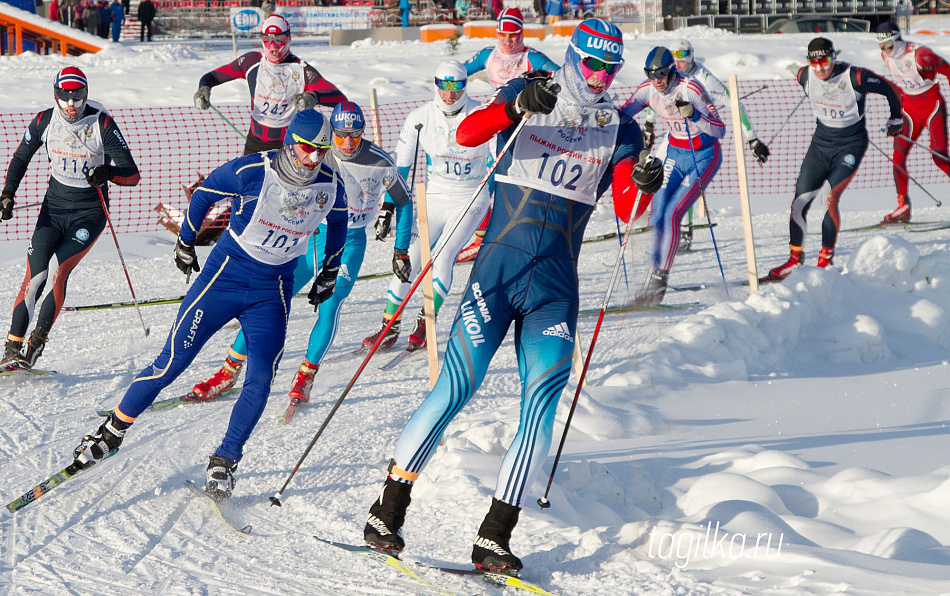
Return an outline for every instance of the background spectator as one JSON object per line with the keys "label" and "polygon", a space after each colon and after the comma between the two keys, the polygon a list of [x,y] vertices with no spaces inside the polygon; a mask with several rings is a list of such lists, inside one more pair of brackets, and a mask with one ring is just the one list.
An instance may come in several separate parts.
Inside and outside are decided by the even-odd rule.
{"label": "background spectator", "polygon": [[493,20],[497,20],[499,16],[504,9],[504,4],[503,0],[491,0],[490,4],[490,8],[491,14]]}
{"label": "background spectator", "polygon": [[112,16],[112,23],[111,30],[113,42],[118,42],[121,34],[121,29],[125,19],[125,11],[123,6],[119,0],[113,0],[110,9]]}
{"label": "background spectator", "polygon": [[48,17],[50,21],[55,22],[59,22],[60,18],[59,5],[57,0],[52,0],[48,8]]}
{"label": "background spectator", "polygon": [[82,3],[77,1],[72,7],[73,15],[73,22],[72,26],[80,30],[84,30],[83,15],[84,8]]}
{"label": "background spectator", "polygon": [[90,35],[98,35],[99,20],[100,22],[98,8],[92,0],[89,0],[82,11],[82,18],[85,29]]}
{"label": "background spectator", "polygon": [[108,39],[112,18],[112,13],[108,4],[108,0],[98,0],[97,7],[99,14],[99,19],[98,36],[104,39]]}
{"label": "background spectator", "polygon": [[140,41],[152,41],[153,29],[152,23],[156,14],[156,9],[151,0],[141,0],[137,12],[137,18],[140,22],[141,26],[140,33]]}

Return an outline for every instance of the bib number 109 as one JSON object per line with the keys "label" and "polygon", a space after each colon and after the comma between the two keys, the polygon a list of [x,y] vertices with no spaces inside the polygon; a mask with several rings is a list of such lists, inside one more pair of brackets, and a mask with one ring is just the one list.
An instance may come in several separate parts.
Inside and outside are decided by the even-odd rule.
{"label": "bib number 109", "polygon": [[[553,186],[562,186],[568,190],[577,190],[576,184],[583,174],[583,167],[579,164],[573,164],[568,170],[568,165],[566,159],[558,159],[548,168],[551,155],[543,152],[541,165],[538,175],[538,179],[548,179]],[[569,178],[565,184],[566,177]]]}

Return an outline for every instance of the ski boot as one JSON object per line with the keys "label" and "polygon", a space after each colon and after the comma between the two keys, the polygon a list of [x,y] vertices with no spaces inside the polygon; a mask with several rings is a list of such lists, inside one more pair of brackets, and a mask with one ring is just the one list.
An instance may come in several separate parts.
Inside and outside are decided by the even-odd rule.
{"label": "ski boot", "polygon": [[660,303],[665,295],[668,284],[669,271],[655,268],[651,268],[644,286],[640,293],[635,297],[634,302],[641,305],[652,305]]}
{"label": "ski boot", "polygon": [[479,235],[476,235],[474,241],[461,250],[457,255],[456,262],[459,263],[470,261],[475,259],[483,240],[483,236]]}
{"label": "ski boot", "polygon": [[493,497],[490,509],[479,529],[478,534],[473,544],[472,561],[477,568],[489,571],[514,575],[523,568],[521,560],[510,552],[509,543],[512,531],[518,522],[521,509],[494,498]]}
{"label": "ski boot", "polygon": [[414,351],[420,349],[425,348],[427,344],[426,339],[426,323],[424,311],[420,311],[413,329],[409,337],[407,347],[407,351]]}
{"label": "ski boot", "polygon": [[830,248],[822,247],[819,252],[817,267],[821,268],[825,268],[831,265],[833,265],[834,249]]}
{"label": "ski boot", "polygon": [[221,501],[231,497],[233,489],[236,483],[233,474],[236,470],[237,464],[224,457],[215,454],[211,456],[206,472],[206,478],[205,491],[210,497],[216,501]]}
{"label": "ski boot", "polygon": [[690,252],[693,240],[693,228],[692,224],[681,226],[681,235],[679,247],[677,252]]}
{"label": "ski boot", "polygon": [[898,207],[892,212],[884,217],[881,222],[882,225],[900,223],[910,223],[911,219],[911,206],[909,196],[899,194],[897,197]]}
{"label": "ski boot", "polygon": [[308,403],[314,378],[319,368],[319,364],[314,364],[310,362],[305,358],[301,364],[294,378],[291,388],[288,395],[294,403]]}
{"label": "ski boot", "polygon": [[95,434],[85,436],[79,446],[75,448],[73,453],[76,464],[82,469],[86,469],[94,465],[119,448],[127,431],[131,424],[120,421],[113,415],[99,427]]}
{"label": "ski boot", "polygon": [[233,386],[245,362],[228,356],[222,368],[209,378],[194,385],[192,392],[197,400],[210,400],[216,397]]}
{"label": "ski boot", "polygon": [[33,367],[45,348],[49,331],[47,329],[37,326],[32,333],[28,341],[25,354],[18,359],[18,363],[19,367],[28,370]]}
{"label": "ski boot", "polygon": [[4,354],[2,360],[0,360],[0,371],[9,371],[19,368],[19,361],[22,357],[21,351],[23,347],[23,339],[18,340],[13,339],[8,336],[8,340],[6,341]]}
{"label": "ski boot", "polygon": [[401,534],[401,529],[405,519],[406,510],[411,502],[411,484],[399,482],[387,477],[379,496],[370,509],[364,529],[364,540],[369,546],[391,554],[399,552],[406,546]]}
{"label": "ski boot", "polygon": [[[398,338],[399,334],[400,321],[396,320],[391,326],[380,344],[378,350],[383,351],[388,350],[394,345]],[[380,330],[369,336],[363,340],[362,345],[366,351],[372,348],[385,330],[389,320],[384,318]]]}
{"label": "ski boot", "polygon": [[787,262],[777,267],[770,270],[768,275],[758,280],[762,283],[768,283],[781,281],[788,277],[794,269],[800,267],[804,261],[803,249],[800,247],[792,247],[790,251],[790,256]]}

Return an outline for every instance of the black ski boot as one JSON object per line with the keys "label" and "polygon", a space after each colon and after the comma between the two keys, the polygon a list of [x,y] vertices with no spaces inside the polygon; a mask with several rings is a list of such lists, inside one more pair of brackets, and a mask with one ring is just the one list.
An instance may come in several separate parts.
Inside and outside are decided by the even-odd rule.
{"label": "black ski boot", "polygon": [[27,345],[26,353],[18,360],[20,367],[26,369],[32,369],[38,359],[41,355],[45,347],[47,341],[49,330],[41,327],[37,326],[29,338]]}
{"label": "black ski boot", "polygon": [[401,531],[405,518],[405,512],[411,501],[410,493],[412,488],[412,484],[397,482],[391,478],[387,477],[379,496],[370,509],[364,529],[364,541],[369,545],[382,551],[392,554],[399,553],[405,546]]}
{"label": "black ski boot", "polygon": [[5,349],[3,357],[0,361],[0,371],[5,371],[19,368],[19,361],[22,357],[21,351],[24,343],[20,340],[7,339],[5,346]]}
{"label": "black ski boot", "polygon": [[633,301],[637,304],[646,306],[658,304],[662,301],[667,289],[668,283],[669,271],[659,269],[651,268],[643,288]]}
{"label": "black ski boot", "polygon": [[495,572],[516,575],[523,567],[521,560],[510,552],[509,543],[512,531],[518,522],[521,509],[510,505],[493,497],[490,510],[482,523],[473,545],[472,560],[477,568]]}
{"label": "black ski boot", "polygon": [[[396,320],[392,325],[381,341],[378,350],[385,351],[389,349],[394,345],[398,338],[400,329],[400,321]],[[375,345],[386,328],[389,321],[384,318],[380,330],[364,339],[362,343],[364,350],[369,350]]]}
{"label": "black ski boot", "polygon": [[118,420],[114,415],[99,427],[95,434],[85,436],[79,446],[75,448],[73,454],[76,462],[82,469],[86,469],[94,465],[119,448],[128,429],[131,425]]}
{"label": "black ski boot", "polygon": [[407,345],[407,350],[412,351],[425,348],[427,344],[425,311],[423,309],[417,317],[414,327],[409,337]]}
{"label": "black ski boot", "polygon": [[206,473],[206,480],[205,491],[210,497],[216,501],[221,501],[231,497],[233,489],[236,483],[233,475],[238,465],[227,458],[214,454],[210,458]]}

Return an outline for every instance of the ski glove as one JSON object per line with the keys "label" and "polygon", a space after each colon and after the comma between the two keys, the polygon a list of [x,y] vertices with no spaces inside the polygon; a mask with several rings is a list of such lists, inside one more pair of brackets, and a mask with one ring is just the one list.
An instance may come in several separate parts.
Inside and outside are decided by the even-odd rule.
{"label": "ski glove", "polygon": [[211,88],[206,86],[203,86],[198,89],[194,96],[194,104],[198,109],[207,110],[210,108],[211,104],[210,100]]}
{"label": "ski glove", "polygon": [[14,195],[7,191],[3,191],[0,195],[0,220],[5,221],[11,219],[13,215],[14,199]]}
{"label": "ski glove", "polygon": [[640,160],[633,170],[632,179],[639,189],[642,194],[652,194],[658,191],[661,187],[663,183],[663,162],[653,157],[646,148],[640,153]]}
{"label": "ski glove", "polygon": [[299,112],[308,109],[314,108],[317,104],[316,99],[312,93],[302,93],[298,94],[295,94],[292,98],[295,108]]}
{"label": "ski glove", "polygon": [[761,164],[765,164],[770,156],[770,151],[768,147],[757,138],[754,138],[749,141],[749,145],[757,161]]}
{"label": "ski glove", "polygon": [[393,272],[400,281],[404,283],[410,283],[411,266],[407,249],[401,249],[395,248],[392,262],[393,266]]}
{"label": "ski glove", "polygon": [[107,163],[99,166],[95,166],[86,171],[85,177],[90,186],[97,188],[101,188],[105,186],[111,177],[111,168]]}
{"label": "ski glove", "polygon": [[179,236],[174,251],[176,265],[182,273],[189,275],[192,271],[196,272],[200,272],[200,268],[196,252],[193,244],[185,243]]}
{"label": "ski glove", "polygon": [[655,141],[655,123],[651,121],[646,121],[642,129],[643,140],[643,144],[645,149],[652,149]]}
{"label": "ski glove", "polygon": [[534,113],[549,114],[553,111],[557,101],[557,95],[560,91],[560,86],[549,78],[532,80],[514,99],[508,101],[505,106],[506,115],[513,121],[520,120],[525,113]]}
{"label": "ski glove", "polygon": [[392,219],[394,212],[394,205],[385,201],[382,205],[374,227],[376,232],[376,241],[384,241],[390,234],[392,226]]}
{"label": "ski glove", "polygon": [[308,294],[309,303],[314,305],[314,312],[318,310],[320,305],[331,297],[335,289],[339,267],[328,267],[324,266],[316,278]]}
{"label": "ski glove", "polygon": [[903,127],[903,118],[895,118],[893,119],[889,119],[886,124],[886,135],[892,137],[896,137],[901,134]]}
{"label": "ski glove", "polygon": [[674,104],[678,109],[682,117],[688,119],[693,119],[695,114],[695,110],[691,102],[685,100],[681,98],[676,100]]}

